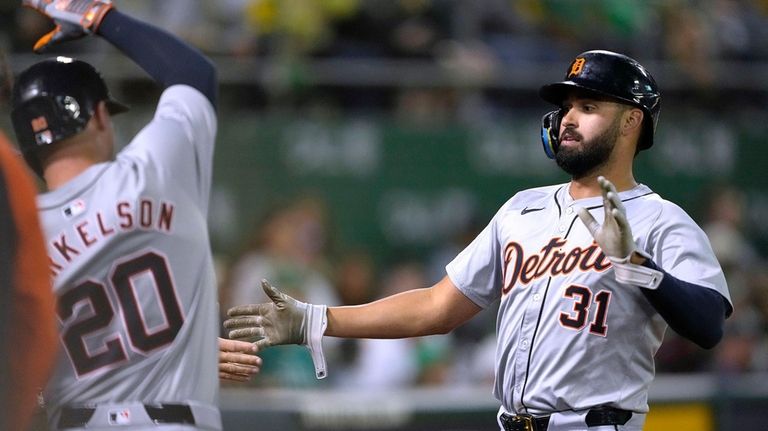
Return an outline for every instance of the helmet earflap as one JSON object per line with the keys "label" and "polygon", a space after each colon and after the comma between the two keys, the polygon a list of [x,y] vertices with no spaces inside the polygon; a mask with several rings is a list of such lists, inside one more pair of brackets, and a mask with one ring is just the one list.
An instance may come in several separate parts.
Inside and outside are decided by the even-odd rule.
{"label": "helmet earflap", "polygon": [[542,122],[541,137],[544,150],[546,154],[550,159],[554,159],[559,146],[559,132],[563,111],[561,109],[548,112],[542,118]]}

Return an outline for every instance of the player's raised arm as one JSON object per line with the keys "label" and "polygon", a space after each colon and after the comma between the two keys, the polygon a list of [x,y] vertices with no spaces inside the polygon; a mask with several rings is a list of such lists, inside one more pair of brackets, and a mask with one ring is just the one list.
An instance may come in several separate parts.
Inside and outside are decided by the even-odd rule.
{"label": "player's raised arm", "polygon": [[645,253],[639,250],[632,237],[631,228],[627,219],[626,211],[613,184],[602,176],[598,180],[603,194],[605,215],[604,223],[600,225],[584,207],[579,210],[580,218],[612,263],[617,281],[625,285],[641,287],[644,295],[656,310],[675,331],[704,348],[713,348],[723,336],[724,319],[732,312],[732,307],[722,295],[714,290],[681,280],[664,271]]}
{"label": "player's raised arm", "polygon": [[310,349],[318,378],[323,378],[327,375],[321,340],[323,335],[350,338],[404,338],[447,333],[476,315],[482,309],[465,296],[446,277],[431,288],[416,289],[401,293],[367,304],[356,306],[332,307],[303,303],[281,292],[263,279],[262,284],[265,292],[273,302],[269,303],[236,306],[227,311],[230,318],[224,322],[225,328],[230,329],[229,338],[254,340],[260,348],[285,344],[304,344]]}
{"label": "player's raised arm", "polygon": [[136,63],[164,88],[178,84],[186,84],[200,91],[216,106],[217,98],[217,82],[216,69],[212,62],[197,50],[164,30],[140,21],[118,11],[110,0],[97,0],[73,2],[68,0],[24,0],[23,4],[51,18],[56,26],[54,30],[39,40],[35,47],[36,52],[42,52],[57,43],[78,38],[90,34],[98,34],[111,43]]}

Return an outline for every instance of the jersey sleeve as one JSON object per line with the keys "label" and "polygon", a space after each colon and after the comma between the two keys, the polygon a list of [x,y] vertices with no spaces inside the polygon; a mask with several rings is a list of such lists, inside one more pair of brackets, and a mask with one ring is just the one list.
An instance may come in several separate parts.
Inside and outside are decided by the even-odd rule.
{"label": "jersey sleeve", "polygon": [[480,307],[486,308],[500,297],[502,281],[501,251],[500,236],[498,232],[502,215],[508,204],[499,210],[489,223],[477,237],[446,266],[447,275],[457,288],[466,296]]}
{"label": "jersey sleeve", "polygon": [[217,129],[217,121],[214,108],[206,97],[196,89],[185,85],[177,85],[167,88],[162,94],[153,118],[149,124],[142,129],[125,149],[118,155],[118,159],[145,164],[159,181],[161,185],[184,189],[196,200],[203,211],[207,214],[211,183],[214,146]]}
{"label": "jersey sleeve", "polygon": [[647,252],[650,253],[655,263],[666,272],[683,281],[715,290],[728,300],[729,304],[732,305],[724,274],[705,233],[682,209],[672,203],[666,202],[661,208],[657,223],[649,232]]}

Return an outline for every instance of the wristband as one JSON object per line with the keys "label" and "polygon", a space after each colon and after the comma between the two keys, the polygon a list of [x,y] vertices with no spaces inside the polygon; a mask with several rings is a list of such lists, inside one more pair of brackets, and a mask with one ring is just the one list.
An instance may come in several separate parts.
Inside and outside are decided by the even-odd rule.
{"label": "wristband", "polygon": [[614,275],[617,281],[623,284],[638,286],[647,289],[653,290],[657,289],[663,278],[664,274],[660,271],[640,265],[630,263],[631,255],[621,259],[609,257],[614,269]]}
{"label": "wristband", "polygon": [[305,337],[304,341],[310,352],[315,369],[317,379],[324,379],[327,375],[327,371],[326,362],[322,346],[322,338],[327,327],[327,305],[316,305],[308,304],[306,317],[307,321]]}

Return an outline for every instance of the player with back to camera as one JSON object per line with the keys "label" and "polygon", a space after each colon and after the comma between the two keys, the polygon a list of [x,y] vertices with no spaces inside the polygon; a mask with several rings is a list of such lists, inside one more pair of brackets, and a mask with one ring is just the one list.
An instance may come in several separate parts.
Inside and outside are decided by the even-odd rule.
{"label": "player with back to camera", "polygon": [[255,339],[260,347],[291,343],[308,345],[321,375],[326,375],[320,337],[397,338],[447,333],[498,300],[495,395],[501,403],[497,421],[502,430],[641,430],[648,410],[647,392],[654,375],[654,357],[667,326],[704,348],[712,348],[722,337],[724,319],[733,311],[726,282],[705,234],[684,211],[634,179],[633,162],[637,152],[651,147],[660,106],[660,94],[654,79],[637,61],[623,55],[606,51],[588,51],[577,56],[566,71],[565,81],[542,86],[540,96],[558,107],[543,117],[542,137],[546,153],[572,178],[569,183],[519,191],[501,207],[484,230],[446,267],[447,276],[432,287],[414,290],[356,307],[329,307],[298,302],[263,281],[263,286],[273,303],[233,307],[225,324],[232,339]]}
{"label": "player with back to camera", "polygon": [[[128,109],[111,97],[100,74],[89,63],[64,57],[46,59],[31,66],[18,75],[12,98],[12,120],[19,146],[28,164],[44,181],[48,191],[38,196],[38,207],[47,243],[49,270],[53,274],[62,349],[44,395],[51,429],[192,430],[220,430],[222,425],[217,403],[219,382],[216,377],[218,320],[216,281],[207,231],[207,217],[216,129],[217,82],[215,65],[195,49],[166,32],[117,11],[109,0],[63,1],[27,0],[22,3],[51,18],[57,26],[34,46],[39,53],[54,44],[94,33],[103,37],[140,66],[164,89],[153,118],[116,157],[111,116]],[[219,360],[240,362],[219,367],[222,378],[256,373],[260,362],[253,344],[223,340]]]}

